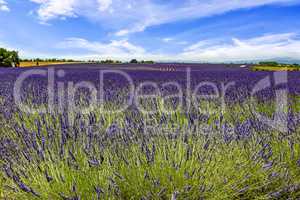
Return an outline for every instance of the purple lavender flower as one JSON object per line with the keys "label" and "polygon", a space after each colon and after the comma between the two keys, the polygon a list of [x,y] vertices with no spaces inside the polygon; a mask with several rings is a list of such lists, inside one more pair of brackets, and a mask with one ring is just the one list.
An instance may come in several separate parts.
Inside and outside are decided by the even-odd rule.
{"label": "purple lavender flower", "polygon": [[263,169],[268,170],[272,168],[273,166],[273,162],[269,162],[263,165]]}
{"label": "purple lavender flower", "polygon": [[179,192],[177,191],[176,191],[172,193],[171,200],[177,200],[178,196],[179,196]]}
{"label": "purple lavender flower", "polygon": [[101,194],[104,194],[104,191],[100,188],[102,187],[96,186],[94,188],[97,195],[97,200],[100,200],[101,198]]}
{"label": "purple lavender flower", "polygon": [[45,176],[47,180],[48,183],[49,181],[49,183],[53,181],[53,178],[49,175],[47,169],[45,172]]}
{"label": "purple lavender flower", "polygon": [[90,159],[92,160],[88,160],[89,166],[92,167],[99,167],[100,165],[100,164],[99,160],[95,159]]}
{"label": "purple lavender flower", "polygon": [[297,162],[297,166],[300,167],[300,158]]}
{"label": "purple lavender flower", "polygon": [[18,181],[17,184],[22,191],[33,194],[34,196],[38,197],[41,195],[38,194],[32,189],[28,186],[23,183],[24,182]]}

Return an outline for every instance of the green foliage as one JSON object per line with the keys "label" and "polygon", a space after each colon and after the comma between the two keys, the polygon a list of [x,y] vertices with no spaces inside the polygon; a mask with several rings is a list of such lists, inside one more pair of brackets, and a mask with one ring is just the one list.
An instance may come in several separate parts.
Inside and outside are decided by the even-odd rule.
{"label": "green foliage", "polygon": [[156,62],[152,61],[145,61],[143,60],[139,63],[146,64],[154,64]]}
{"label": "green foliage", "polygon": [[132,64],[139,64],[137,63],[146,64],[154,64],[155,62],[150,60],[146,61],[145,60],[139,61],[135,59],[133,59],[129,62]]}
{"label": "green foliage", "polygon": [[262,62],[258,63],[261,65],[268,66],[277,66],[280,64],[274,61],[267,61],[266,62]]}
{"label": "green foliage", "polygon": [[293,66],[296,67],[300,67],[300,65],[296,63],[294,63]]}
{"label": "green foliage", "polygon": [[16,51],[9,51],[3,48],[0,48],[0,66],[8,67],[12,67],[19,66],[20,62],[19,55],[18,57],[18,52]]}
{"label": "green foliage", "polygon": [[119,64],[123,62],[116,60],[106,59],[108,60],[103,60],[102,59],[101,64]]}
{"label": "green foliage", "polygon": [[133,59],[129,62],[132,64],[138,64],[138,61],[135,59]]}

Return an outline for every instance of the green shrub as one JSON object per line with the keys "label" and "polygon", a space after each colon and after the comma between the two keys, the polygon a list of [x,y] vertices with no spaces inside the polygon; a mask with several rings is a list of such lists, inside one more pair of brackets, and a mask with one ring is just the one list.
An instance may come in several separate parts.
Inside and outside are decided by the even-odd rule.
{"label": "green shrub", "polygon": [[9,67],[19,66],[20,58],[19,60],[18,52],[16,51],[9,51],[3,48],[0,48],[0,66]]}

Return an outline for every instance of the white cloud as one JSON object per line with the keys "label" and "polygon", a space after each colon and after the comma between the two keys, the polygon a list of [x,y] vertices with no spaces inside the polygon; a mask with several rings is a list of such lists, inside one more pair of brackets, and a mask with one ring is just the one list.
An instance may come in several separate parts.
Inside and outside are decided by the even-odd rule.
{"label": "white cloud", "polygon": [[127,40],[113,40],[108,43],[89,41],[85,39],[81,38],[68,38],[57,45],[57,48],[64,49],[70,49],[70,52],[77,50],[82,50],[82,51],[76,58],[75,54],[71,55],[67,55],[64,57],[70,58],[87,60],[90,59],[115,59],[124,61],[128,61],[134,58],[141,60],[155,60],[162,61],[173,57],[171,55],[159,54],[155,54],[147,52],[144,48],[138,46],[131,43]]}
{"label": "white cloud", "polygon": [[123,29],[117,32],[116,33],[115,35],[118,36],[123,36],[129,34],[129,30],[127,29]]}
{"label": "white cloud", "polygon": [[231,43],[211,44],[205,42],[203,46],[201,41],[198,44],[187,47],[184,52],[179,55],[177,55],[185,60],[196,61],[223,62],[237,61],[246,60],[262,60],[269,59],[284,58],[299,59],[300,55],[300,40],[297,39],[297,35],[293,33],[287,33],[283,34],[272,34],[254,38],[246,39],[241,39],[233,38]]}
{"label": "white cloud", "polygon": [[[156,4],[150,1],[140,0],[144,4],[139,4],[138,9],[132,11],[132,16],[123,18],[129,20],[130,25],[126,28],[124,28],[117,32],[116,35],[122,36],[126,34],[144,31],[148,27],[163,24],[174,22],[182,20],[192,19],[205,17],[215,15],[221,14],[229,11],[260,6],[271,4],[278,4],[295,2],[295,0],[238,0],[234,1],[214,0],[203,1],[201,0],[190,0],[184,1],[179,5],[175,5],[171,3],[161,4]],[[122,9],[118,11],[122,13]]]}
{"label": "white cloud", "polygon": [[99,10],[102,11],[107,11],[105,10],[109,9],[112,4],[112,0],[97,0],[99,5]]}
{"label": "white cloud", "polygon": [[79,38],[69,38],[59,44],[59,48],[76,49],[82,49],[85,53],[77,59],[83,59],[87,58],[92,59],[103,59],[107,58],[125,60],[129,60],[133,58],[149,60],[164,61],[182,61],[215,62],[225,62],[244,61],[261,60],[281,58],[292,59],[300,59],[300,41],[295,33],[286,33],[284,34],[271,34],[248,39],[241,39],[233,38],[231,42],[227,43],[221,43],[217,44],[213,40],[209,41],[200,42],[185,48],[181,53],[173,54],[155,53],[147,52],[144,48],[134,45],[126,40],[116,40],[109,43],[93,42]]}
{"label": "white cloud", "polygon": [[199,49],[204,48],[213,44],[215,41],[209,40],[203,40],[205,41],[200,41],[196,43],[185,48],[184,47],[184,51],[193,51]]}
{"label": "white cloud", "polygon": [[165,38],[160,39],[164,42],[164,43],[176,45],[187,45],[188,43],[189,42],[179,40],[175,38],[171,37],[167,37]]}
{"label": "white cloud", "polygon": [[175,38],[168,37],[167,38],[163,38],[162,41],[167,43],[175,40],[173,39]]}
{"label": "white cloud", "polygon": [[37,13],[39,17],[42,22],[45,22],[52,19],[57,18],[62,18],[62,19],[66,17],[76,17],[76,13],[75,8],[77,1],[78,0],[29,0],[35,3],[41,4],[38,10],[37,9]]}
{"label": "white cloud", "polygon": [[113,8],[111,8],[111,6],[113,2],[112,0],[84,0],[86,1],[78,0],[30,0],[30,1],[40,5],[37,11],[38,16],[40,20],[44,23],[45,23],[50,20],[52,20],[58,18],[64,19],[67,17],[75,17],[80,16],[89,17],[94,16],[98,13],[101,13],[107,11],[111,14],[113,13]]}
{"label": "white cloud", "polygon": [[[162,51],[158,53],[150,52],[140,46],[134,44],[127,40],[113,40],[107,43],[95,41],[91,41],[81,38],[68,38],[54,46],[61,50],[67,50],[65,54],[61,52],[59,55],[55,55],[53,50],[51,54],[45,52],[36,50],[34,51],[30,49],[14,47],[0,41],[0,46],[10,49],[14,49],[19,50],[21,57],[41,57],[45,58],[54,57],[62,58],[85,59],[116,59],[126,61],[135,58],[142,60],[168,61],[223,62],[245,61],[275,59],[281,58],[288,59],[299,60],[300,56],[300,35],[293,33],[285,33],[281,34],[270,34],[247,39],[235,38],[230,41],[224,42],[215,42],[218,40],[205,40],[183,48],[181,52],[172,54],[167,54]],[[48,49],[52,49],[50,45]],[[80,53],[76,51],[80,49]]]}
{"label": "white cloud", "polygon": [[84,50],[91,53],[96,53],[100,55],[98,56],[107,56],[105,57],[114,56],[118,56],[122,57],[132,55],[141,55],[145,53],[145,50],[141,47],[132,44],[126,40],[114,40],[109,43],[94,42],[86,40],[87,39],[77,38],[69,38],[64,41],[58,44],[59,49],[60,48],[74,49],[79,49]]}
{"label": "white cloud", "polygon": [[45,3],[49,0],[30,0],[31,2],[40,3],[38,4]]}
{"label": "white cloud", "polygon": [[140,32],[144,31],[147,26],[146,24],[134,24],[136,25],[132,25],[134,26],[128,29],[122,29],[116,32],[115,35],[118,36],[123,36],[127,35],[131,33]]}
{"label": "white cloud", "polygon": [[6,1],[2,0],[0,0],[0,11],[9,12],[10,10]]}
{"label": "white cloud", "polygon": [[182,20],[200,18],[220,14],[234,10],[272,4],[288,4],[292,2],[298,2],[298,0],[237,0],[233,1],[215,0],[196,0],[174,1],[167,1],[141,0],[60,0],[29,0],[40,5],[37,11],[39,18],[45,22],[56,18],[82,16],[99,22],[103,26],[115,30],[115,36],[124,36],[132,33],[144,31],[147,27],[174,22]]}

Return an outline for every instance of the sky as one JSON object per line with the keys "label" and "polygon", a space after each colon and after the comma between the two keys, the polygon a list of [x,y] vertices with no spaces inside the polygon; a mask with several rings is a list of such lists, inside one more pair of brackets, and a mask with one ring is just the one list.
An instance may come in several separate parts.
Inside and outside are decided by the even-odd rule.
{"label": "sky", "polygon": [[70,58],[80,60],[97,59],[95,60],[114,59],[125,61],[135,58],[141,60],[192,62],[231,62],[269,60],[275,59],[294,60],[300,60],[300,0],[150,0],[0,0],[0,47],[18,50],[21,58]]}

